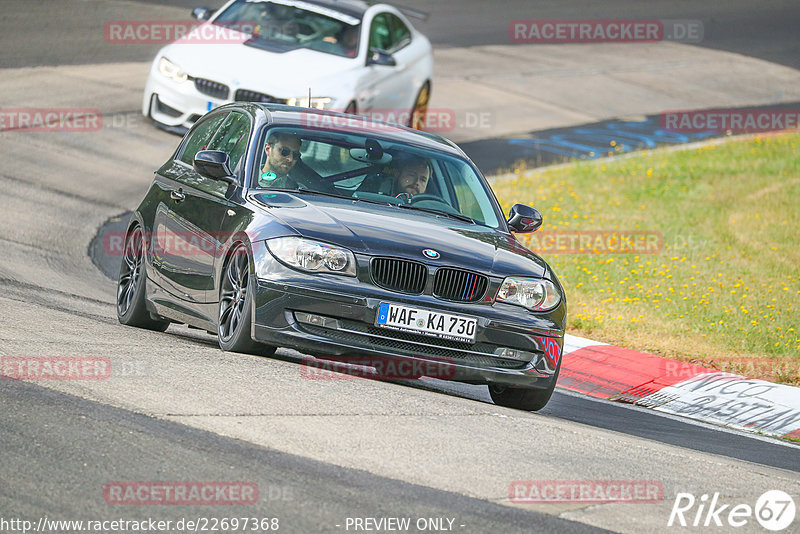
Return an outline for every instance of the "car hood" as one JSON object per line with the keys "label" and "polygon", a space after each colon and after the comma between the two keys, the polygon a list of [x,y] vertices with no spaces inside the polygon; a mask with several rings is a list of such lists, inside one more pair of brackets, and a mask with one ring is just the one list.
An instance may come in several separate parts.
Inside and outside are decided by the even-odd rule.
{"label": "car hood", "polygon": [[298,97],[307,95],[310,87],[314,96],[336,96],[329,93],[335,88],[340,92],[345,84],[342,76],[356,69],[360,63],[356,60],[307,49],[298,49],[286,52],[273,52],[242,43],[206,44],[177,42],[163,48],[158,55],[168,58],[191,76],[208,79],[229,85],[234,91],[240,88],[258,91],[280,98]]}
{"label": "car hood", "polygon": [[[545,277],[548,273],[546,262],[526,248],[514,236],[481,225],[471,224],[422,212],[343,199],[304,200],[289,194],[274,194],[264,201],[265,195],[254,195],[256,205],[261,204],[261,209],[271,215],[260,222],[266,223],[274,217],[283,222],[287,231],[313,239],[343,246],[357,253],[379,256],[399,257],[436,265],[453,265],[495,276],[519,275]],[[264,231],[255,228],[255,239],[264,239],[275,236],[274,225],[263,224]],[[428,259],[421,252],[426,249],[433,249],[441,255],[437,260]],[[256,227],[263,226],[256,217]]]}

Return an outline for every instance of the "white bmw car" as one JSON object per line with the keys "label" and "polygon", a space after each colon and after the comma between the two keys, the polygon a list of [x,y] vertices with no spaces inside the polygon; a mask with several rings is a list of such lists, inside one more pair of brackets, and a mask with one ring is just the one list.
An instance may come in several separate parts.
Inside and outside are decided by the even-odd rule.
{"label": "white bmw car", "polygon": [[214,13],[204,7],[195,9],[192,15],[204,24],[178,40],[162,48],[153,61],[143,97],[143,114],[167,129],[184,131],[209,110],[231,101],[248,101],[284,104],[349,112],[412,126],[423,125],[431,90],[433,59],[430,41],[415,29],[400,10],[387,4],[369,5],[359,0],[231,0]]}

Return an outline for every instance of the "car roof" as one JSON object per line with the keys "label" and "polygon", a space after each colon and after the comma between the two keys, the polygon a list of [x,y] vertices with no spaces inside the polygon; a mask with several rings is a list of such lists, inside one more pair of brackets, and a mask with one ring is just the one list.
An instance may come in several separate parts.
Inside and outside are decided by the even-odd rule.
{"label": "car roof", "polygon": [[247,105],[263,110],[268,117],[270,125],[308,128],[322,128],[347,132],[356,132],[362,134],[372,134],[376,137],[392,142],[406,143],[421,148],[445,153],[469,159],[461,149],[451,141],[438,135],[431,133],[409,128],[401,125],[374,120],[361,116],[278,104],[258,103],[248,103]]}
{"label": "car roof", "polygon": [[302,0],[306,3],[335,10],[347,15],[348,15],[362,19],[365,11],[371,6],[365,2],[358,0]]}
{"label": "car roof", "polygon": [[334,10],[339,12],[362,20],[365,13],[368,9],[378,6],[380,7],[394,9],[406,15],[410,14],[421,13],[413,9],[387,4],[382,1],[343,0],[301,0],[305,3]]}

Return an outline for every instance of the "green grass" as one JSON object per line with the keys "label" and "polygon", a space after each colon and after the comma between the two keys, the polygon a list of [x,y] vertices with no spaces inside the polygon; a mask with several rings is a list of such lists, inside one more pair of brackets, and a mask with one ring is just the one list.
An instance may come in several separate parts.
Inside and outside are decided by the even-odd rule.
{"label": "green grass", "polygon": [[725,370],[785,383],[800,385],[800,134],[784,134],[709,144],[700,148],[677,151],[652,151],[618,159],[577,163],[558,168],[516,172],[515,178],[499,181],[493,187],[505,211],[516,201],[536,206],[545,217],[541,232],[638,230],[663,236],[663,245],[657,253],[597,254],[590,250],[569,254],[542,253],[559,277],[567,292],[570,333]]}

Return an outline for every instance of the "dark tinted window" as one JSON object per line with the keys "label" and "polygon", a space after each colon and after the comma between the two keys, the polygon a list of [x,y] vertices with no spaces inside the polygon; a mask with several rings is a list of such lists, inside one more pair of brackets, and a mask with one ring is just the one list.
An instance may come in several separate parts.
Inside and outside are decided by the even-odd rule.
{"label": "dark tinted window", "polygon": [[409,43],[411,39],[411,32],[401,19],[390,13],[382,13],[373,18],[370,33],[370,39],[369,48],[376,49],[386,52],[392,52],[403,47]]}
{"label": "dark tinted window", "polygon": [[248,44],[272,51],[284,52],[301,48],[306,48],[340,56],[353,57],[358,40],[358,32],[348,35],[351,28],[359,29],[360,20],[355,17],[318,5],[288,2],[284,3],[263,1],[237,0],[215,18],[212,24],[223,26],[229,26],[253,35]]}
{"label": "dark tinted window", "polygon": [[[467,160],[455,156],[375,137],[373,132],[343,131],[325,131],[295,127],[288,129],[274,127],[263,133],[258,145],[260,154],[264,154],[264,146],[269,136],[282,134],[294,137],[299,141],[301,158],[291,157],[292,167],[287,172],[290,179],[279,182],[266,181],[254,184],[252,188],[275,189],[294,189],[301,186],[312,191],[341,196],[352,200],[392,205],[406,204],[416,207],[458,215],[466,215],[478,223],[495,228],[502,228],[503,224],[490,189],[478,173]],[[382,155],[369,158],[370,150],[374,154],[376,144]],[[408,210],[397,210],[397,215],[402,218]],[[259,167],[263,169],[265,156],[262,157]]]}
{"label": "dark tinted window", "polygon": [[208,146],[208,150],[219,150],[228,153],[230,160],[230,169],[235,170],[238,163],[246,149],[250,130],[250,120],[245,114],[238,112],[231,112],[225,121],[219,129],[211,142]]}
{"label": "dark tinted window", "polygon": [[226,115],[221,113],[202,121],[202,122],[194,126],[190,133],[180,160],[192,166],[194,157],[198,151],[207,149],[208,144],[215,132]]}
{"label": "dark tinted window", "polygon": [[392,47],[392,38],[389,14],[387,13],[383,13],[378,15],[372,20],[370,32],[369,45],[369,49],[377,49],[383,51],[389,51]]}
{"label": "dark tinted window", "polygon": [[389,15],[391,23],[392,43],[393,49],[400,48],[410,42],[411,38],[411,33],[407,26],[397,17],[393,15]]}

